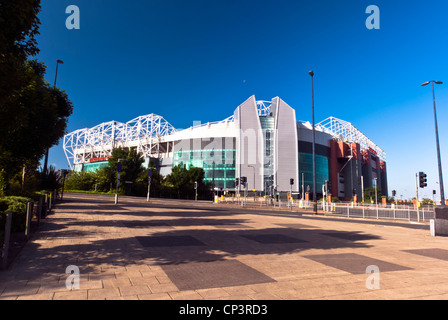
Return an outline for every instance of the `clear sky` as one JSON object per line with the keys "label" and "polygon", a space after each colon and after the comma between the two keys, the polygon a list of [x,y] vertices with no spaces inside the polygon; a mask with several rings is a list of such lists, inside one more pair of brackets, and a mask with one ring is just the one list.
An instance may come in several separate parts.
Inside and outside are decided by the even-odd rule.
{"label": "clear sky", "polygon": [[[415,173],[422,170],[428,174],[428,188],[419,191],[422,196],[432,197],[432,189],[439,191],[431,88],[419,86],[427,80],[440,80],[446,83],[435,87],[445,187],[448,191],[448,2],[444,0],[343,0],[288,1],[284,0],[128,0],[43,0],[42,5],[40,35],[37,42],[41,51],[37,58],[47,64],[47,80],[53,84],[57,58],[65,62],[59,68],[57,85],[67,92],[75,107],[68,126],[68,132],[113,120],[125,122],[144,114],[157,113],[177,128],[187,128],[195,121],[205,122],[222,120],[233,114],[235,108],[253,94],[260,100],[270,100],[277,95],[295,109],[298,120],[311,120],[311,85],[308,70],[314,70],[316,123],[332,116],[351,122],[387,153],[388,179],[389,190],[397,189],[397,195],[405,198],[415,196]],[[380,30],[366,29],[366,7],[376,5],[380,10]],[[77,5],[80,11],[80,29],[66,29],[67,10],[68,5]],[[68,168],[61,144],[50,150],[49,163],[59,168]]]}

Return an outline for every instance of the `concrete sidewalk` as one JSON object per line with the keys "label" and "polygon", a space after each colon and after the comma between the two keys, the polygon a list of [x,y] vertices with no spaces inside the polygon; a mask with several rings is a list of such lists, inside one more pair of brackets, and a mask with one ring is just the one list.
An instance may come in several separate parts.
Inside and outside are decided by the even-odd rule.
{"label": "concrete sidewalk", "polygon": [[[347,221],[335,218],[292,215],[280,215],[276,212],[250,210],[202,202],[152,199],[149,205],[144,199],[121,198],[116,206],[111,197],[79,194],[66,194],[55,210],[55,214],[49,217],[6,271],[0,271],[0,299],[51,299],[55,300],[90,299],[190,300],[203,299],[247,300],[302,299],[448,299],[448,238],[433,238],[426,229],[407,228],[406,223]],[[79,271],[79,289],[67,290],[67,280],[78,279],[67,268]]]}

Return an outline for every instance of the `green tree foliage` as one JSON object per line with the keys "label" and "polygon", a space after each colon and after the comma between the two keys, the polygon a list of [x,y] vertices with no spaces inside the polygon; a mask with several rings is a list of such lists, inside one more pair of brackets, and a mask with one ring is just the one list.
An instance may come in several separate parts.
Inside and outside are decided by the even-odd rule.
{"label": "green tree foliage", "polygon": [[158,172],[155,165],[152,159],[149,163],[148,168],[143,170],[143,171],[138,178],[136,182],[135,186],[133,190],[135,194],[139,196],[143,196],[147,195],[149,179],[148,178],[148,169],[152,170],[151,182],[150,195],[152,197],[161,197],[166,195],[166,189],[163,183],[164,179],[162,175]]}
{"label": "green tree foliage", "polygon": [[[27,82],[26,69],[25,63],[28,57],[36,55],[39,51],[37,47],[36,37],[39,33],[38,30],[40,22],[37,16],[40,10],[40,0],[0,0],[0,138],[0,142],[11,140],[8,134],[9,131],[17,125],[16,119],[17,111],[16,107],[20,98],[17,92]],[[8,192],[9,180],[13,170],[0,162],[0,196],[4,195]],[[0,147],[0,155],[4,158],[13,156],[10,150]]]}
{"label": "green tree foliage", "polygon": [[[41,9],[40,0],[0,0],[0,138],[0,171],[0,195],[10,193],[9,187],[12,179],[21,171],[21,190],[25,182],[25,178],[29,173],[35,174],[35,168],[47,148],[57,144],[59,140],[66,132],[67,121],[73,110],[73,106],[66,93],[58,88],[53,88],[44,78],[47,67],[42,63],[29,58],[39,53],[36,37],[39,33],[40,22],[38,16]],[[48,185],[43,188],[52,188],[53,186]]]}
{"label": "green tree foliage", "polygon": [[194,198],[194,192],[195,194],[194,185],[196,180],[198,184],[198,196],[203,199],[210,197],[210,185],[204,184],[204,179],[205,173],[202,168],[198,168],[191,166],[188,170],[184,164],[184,166],[179,165],[172,168],[172,173],[167,176],[165,183],[167,187],[171,188],[178,198],[187,198],[191,199]]}
{"label": "green tree foliage", "polygon": [[[137,186],[145,170],[142,165],[144,161],[143,157],[137,153],[135,149],[124,149],[120,147],[113,149],[112,156],[108,161],[108,166],[102,168],[93,172],[73,172],[70,176],[66,178],[65,187],[68,190],[79,190],[90,191],[95,190],[102,192],[116,191],[117,171],[117,165],[119,158],[122,168],[120,175],[120,179],[119,192],[125,194],[135,194],[133,190],[138,190],[143,188]],[[126,184],[125,181],[133,182],[131,184]]]}
{"label": "green tree foliage", "polygon": [[434,204],[433,200],[432,200],[428,198],[424,198],[422,202],[422,205],[434,205]]}
{"label": "green tree foliage", "polygon": [[3,112],[14,111],[14,104],[18,96],[12,93],[21,88],[26,80],[23,78],[25,62],[30,56],[34,56],[40,52],[37,46],[36,36],[40,33],[38,31],[40,23],[38,15],[41,9],[40,0],[0,0],[0,106],[4,109],[0,111],[0,128],[7,122],[3,116]]}
{"label": "green tree foliage", "polygon": [[[139,196],[146,196],[148,188],[148,170],[142,166],[143,158],[133,150],[129,150],[118,148],[113,151],[113,158],[109,159],[108,166],[100,169],[94,172],[74,172],[66,178],[65,186],[66,190],[73,190],[107,192],[116,190],[116,168],[118,159],[121,159],[122,167],[119,191],[120,194]],[[151,186],[151,197],[161,197],[195,199],[194,181],[198,182],[198,199],[212,199],[211,185],[204,183],[204,169],[192,167],[188,170],[182,166],[177,166],[173,168],[173,172],[165,178],[157,171],[155,164],[151,161],[148,167],[152,169]],[[130,181],[134,183],[126,184],[125,181]]]}
{"label": "green tree foliage", "polygon": [[113,171],[108,168],[110,167],[104,167],[102,168],[97,170],[89,173],[93,178],[95,182],[95,185],[91,186],[90,189],[77,189],[80,190],[96,190],[102,192],[108,192],[112,190],[112,183],[111,172]]}
{"label": "green tree foliage", "polygon": [[21,88],[15,91],[16,98],[13,109],[6,114],[2,114],[10,107],[2,105],[0,109],[0,119],[7,120],[5,125],[0,127],[0,135],[9,138],[0,140],[0,169],[5,169],[7,181],[18,171],[28,164],[38,162],[44,154],[46,149],[58,143],[59,139],[66,133],[68,118],[73,111],[73,106],[66,93],[56,88],[51,87],[44,77],[46,68],[44,64],[33,60],[26,62],[25,74],[27,81]]}
{"label": "green tree foliage", "polygon": [[33,201],[33,199],[22,197],[11,196],[7,197],[0,197],[0,244],[3,239],[3,232],[5,228],[6,218],[6,212],[12,212],[12,220],[11,231],[13,232],[24,231],[26,222],[26,211],[27,203]]}
{"label": "green tree foliage", "polygon": [[25,173],[27,177],[26,179],[23,179],[24,172],[18,172],[9,182],[10,194],[23,196],[26,197],[31,197],[35,194],[36,190],[46,190],[52,193],[55,189],[58,190],[62,185],[62,181],[60,181],[61,177],[58,173],[55,167],[50,165],[45,175],[42,168],[38,168],[37,166],[29,166]]}
{"label": "green tree foliage", "polygon": [[65,188],[68,190],[86,190],[84,191],[94,190],[96,181],[95,178],[95,174],[90,172],[72,172],[66,179],[65,184]]}
{"label": "green tree foliage", "polygon": [[[374,204],[375,202],[375,187],[369,187],[364,189],[364,199],[366,204],[372,203],[372,200]],[[382,195],[381,190],[379,187],[377,190],[377,203],[381,204],[382,202]]]}
{"label": "green tree foliage", "polygon": [[[120,159],[122,169],[120,173],[120,184],[119,188],[126,194],[131,194],[133,189],[135,188],[134,184],[136,183],[139,177],[143,174],[145,170],[142,165],[144,161],[143,157],[134,149],[123,149],[120,145],[120,147],[114,149],[112,153],[112,158],[108,159],[109,164],[108,169],[104,170],[104,174],[111,179],[112,187],[115,188],[116,186],[117,169],[117,165]],[[126,185],[125,181],[133,182],[127,186]]]}

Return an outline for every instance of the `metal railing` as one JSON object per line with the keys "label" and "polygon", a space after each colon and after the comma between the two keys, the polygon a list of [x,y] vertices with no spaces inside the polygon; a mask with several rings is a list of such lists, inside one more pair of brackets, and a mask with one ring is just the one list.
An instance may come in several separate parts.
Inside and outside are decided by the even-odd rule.
{"label": "metal railing", "polygon": [[[417,208],[408,205],[390,204],[385,205],[365,204],[364,205],[353,203],[330,203],[318,201],[318,210],[327,214],[350,218],[383,219],[398,220],[419,221],[426,222],[434,218],[434,206],[424,206]],[[313,205],[311,201],[303,201],[295,199],[291,203],[285,199],[274,201],[274,198],[269,198],[248,196],[245,200],[244,197],[218,197],[218,202],[223,203],[236,204],[251,207],[270,207],[299,212],[302,210],[313,210]]]}
{"label": "metal railing", "polygon": [[326,207],[328,212],[342,216],[351,217],[355,217],[375,219],[407,220],[410,221],[429,221],[430,219],[434,219],[434,208],[429,206],[427,207],[421,207],[417,210],[414,206],[400,205],[389,205],[385,206],[381,205],[372,205],[368,204],[362,205],[356,205],[349,203],[333,203]]}

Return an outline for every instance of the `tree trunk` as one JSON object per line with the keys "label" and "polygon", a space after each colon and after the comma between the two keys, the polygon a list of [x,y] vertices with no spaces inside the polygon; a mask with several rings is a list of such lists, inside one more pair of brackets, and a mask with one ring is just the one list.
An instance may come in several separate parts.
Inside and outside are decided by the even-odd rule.
{"label": "tree trunk", "polygon": [[26,176],[26,165],[23,166],[22,174],[21,189],[22,193],[24,191],[24,187]]}

